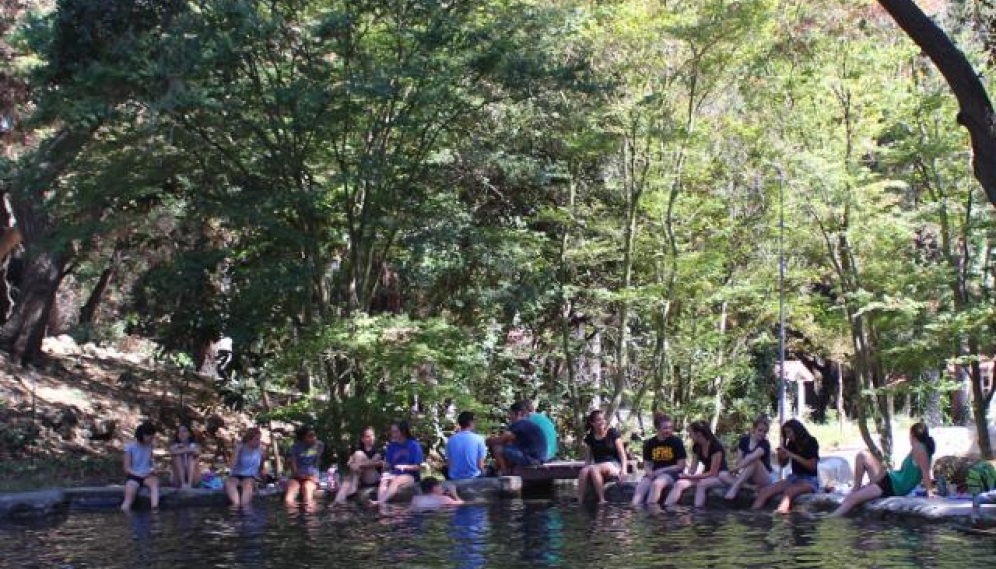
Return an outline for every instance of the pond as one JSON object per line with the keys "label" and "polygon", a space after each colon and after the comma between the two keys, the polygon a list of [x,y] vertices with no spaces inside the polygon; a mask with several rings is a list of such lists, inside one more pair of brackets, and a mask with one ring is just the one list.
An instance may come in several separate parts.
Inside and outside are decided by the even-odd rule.
{"label": "pond", "polygon": [[157,512],[139,511],[132,514],[75,512],[66,518],[41,524],[0,526],[0,566],[21,568],[100,569],[145,567],[169,569],[229,568],[380,567],[391,565],[432,568],[612,567],[616,568],[671,567],[690,569],[709,567],[840,567],[844,568],[937,567],[960,568],[989,565],[996,557],[996,539],[967,534],[952,527],[831,519],[801,513],[785,517],[738,511],[693,511],[685,508],[667,514],[624,506],[582,507],[568,501],[512,501],[488,506],[466,506],[446,511],[412,512],[401,507],[377,511],[351,506],[333,510],[323,505],[315,511],[289,510],[276,504],[263,504],[249,512],[199,508]]}

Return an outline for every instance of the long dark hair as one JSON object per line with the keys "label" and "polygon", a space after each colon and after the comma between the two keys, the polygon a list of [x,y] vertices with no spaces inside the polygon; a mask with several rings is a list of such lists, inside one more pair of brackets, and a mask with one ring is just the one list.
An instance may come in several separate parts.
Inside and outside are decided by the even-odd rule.
{"label": "long dark hair", "polygon": [[784,436],[784,431],[787,429],[792,431],[794,435],[794,444],[799,448],[800,448],[808,444],[813,438],[812,436],[801,422],[796,419],[790,419],[782,424],[782,436]]}
{"label": "long dark hair", "polygon": [[598,416],[603,415],[603,411],[597,409],[590,412],[586,420],[586,425],[589,432],[593,432],[593,424],[595,420]]}
{"label": "long dark hair", "polygon": [[915,439],[923,444],[926,448],[928,456],[932,456],[936,448],[935,440],[930,435],[928,426],[922,422],[918,422],[911,426],[910,433]]}
{"label": "long dark hair", "polygon": [[[695,421],[688,425],[688,429],[699,434],[708,441],[707,450],[713,450],[714,448],[723,449],[722,444],[712,431],[708,422],[699,420],[701,421]],[[698,443],[694,443],[693,448],[698,447]],[[706,450],[704,447],[702,451]]]}
{"label": "long dark hair", "polygon": [[189,434],[188,439],[185,444],[197,443],[196,437],[194,432],[190,425],[186,424],[182,424],[177,427],[177,430],[173,440],[173,444],[181,444],[180,437],[180,430],[185,428]]}

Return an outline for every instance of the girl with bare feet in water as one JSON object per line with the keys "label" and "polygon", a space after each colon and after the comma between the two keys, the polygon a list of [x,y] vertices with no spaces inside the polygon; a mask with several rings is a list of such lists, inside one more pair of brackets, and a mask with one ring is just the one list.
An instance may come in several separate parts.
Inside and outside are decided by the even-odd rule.
{"label": "girl with bare feet in water", "polygon": [[[931,475],[931,465],[936,446],[925,423],[919,422],[911,426],[909,435],[911,446],[911,452],[903,461],[899,470],[888,472],[870,451],[864,450],[855,457],[854,488],[832,515],[834,517],[843,516],[859,504],[881,497],[904,496],[910,493],[918,484],[922,484],[929,499],[934,493]],[[865,473],[871,484],[863,485]]]}
{"label": "girl with bare feet in water", "polygon": [[756,492],[772,483],[771,472],[771,448],[767,439],[770,423],[766,416],[759,416],[753,423],[751,432],[742,436],[738,442],[738,457],[736,470],[732,473],[736,475],[736,480],[724,496],[728,500],[735,499],[742,485],[749,482],[754,485]]}
{"label": "girl with bare feet in water", "polygon": [[591,479],[599,505],[606,503],[604,492],[604,483],[613,478],[618,479],[626,472],[627,462],[627,456],[621,436],[616,429],[609,427],[602,411],[596,410],[590,413],[587,420],[589,430],[584,439],[586,455],[586,464],[579,473],[577,492],[579,502],[584,503],[588,483]]}
{"label": "girl with bare feet in water", "polygon": [[818,478],[819,446],[818,441],[810,435],[800,421],[791,418],[782,425],[782,445],[776,452],[779,463],[783,468],[791,462],[793,473],[786,478],[768,486],[759,491],[752,506],[753,510],[758,510],[772,497],[779,493],[784,494],[775,512],[786,515],[791,511],[792,500],[799,495],[818,492],[819,486]]}
{"label": "girl with bare feet in water", "polygon": [[[683,492],[688,488],[696,487],[694,502],[695,507],[700,508],[705,506],[707,492],[709,488],[725,485],[733,485],[734,479],[728,470],[726,458],[726,452],[721,442],[713,433],[708,423],[704,421],[695,421],[688,426],[688,434],[693,442],[693,458],[687,474],[681,474],[680,478],[667,497],[665,505],[672,508],[680,499]],[[703,472],[696,474],[699,464],[703,464]]]}
{"label": "girl with bare feet in water", "polygon": [[417,483],[420,479],[421,465],[424,459],[422,449],[418,442],[412,438],[410,428],[407,422],[399,421],[391,425],[391,440],[385,451],[385,468],[387,472],[381,478],[376,500],[371,502],[371,506],[387,502],[403,487]]}
{"label": "girl with bare feet in water", "polygon": [[151,508],[157,509],[159,502],[159,480],[154,473],[153,454],[156,429],[151,423],[142,423],[135,431],[135,441],[126,445],[124,454],[123,465],[126,477],[124,499],[121,508],[125,512],[129,511],[138,493],[142,486],[149,488]]}
{"label": "girl with bare feet in water", "polygon": [[385,464],[380,452],[376,447],[375,431],[373,427],[366,427],[362,432],[358,443],[352,450],[348,463],[348,473],[344,479],[335,499],[335,504],[341,504],[363,487],[377,487],[381,477],[381,470]]}
{"label": "girl with bare feet in water", "polygon": [[655,506],[659,504],[663,491],[677,482],[679,474],[685,470],[687,456],[683,441],[673,434],[673,421],[667,416],[661,415],[655,418],[656,436],[646,441],[643,448],[643,454],[645,474],[637,485],[632,502],[633,505],[641,505],[646,497],[646,503]]}
{"label": "girl with bare feet in water", "polygon": [[257,482],[263,479],[265,466],[264,465],[260,428],[250,428],[245,433],[233,456],[230,471],[231,475],[225,480],[225,491],[233,506],[250,506]]}
{"label": "girl with bare feet in water", "polygon": [[299,492],[305,504],[310,506],[314,501],[314,495],[319,486],[319,461],[324,449],[324,444],[318,440],[316,432],[312,427],[302,426],[296,432],[296,441],[290,451],[290,463],[292,474],[285,493],[285,504],[290,505],[296,505]]}

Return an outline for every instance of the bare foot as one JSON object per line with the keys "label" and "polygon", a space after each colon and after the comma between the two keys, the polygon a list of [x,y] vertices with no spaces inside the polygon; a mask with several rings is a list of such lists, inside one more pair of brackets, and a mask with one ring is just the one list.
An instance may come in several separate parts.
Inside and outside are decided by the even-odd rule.
{"label": "bare foot", "polygon": [[790,513],[791,512],[790,508],[784,508],[778,507],[774,512],[779,514],[786,515]]}
{"label": "bare foot", "polygon": [[603,505],[601,504],[606,504],[609,502],[603,498],[598,500],[598,504]]}
{"label": "bare foot", "polygon": [[736,498],[737,492],[736,490],[731,488],[724,496],[724,499],[728,500],[732,500]]}

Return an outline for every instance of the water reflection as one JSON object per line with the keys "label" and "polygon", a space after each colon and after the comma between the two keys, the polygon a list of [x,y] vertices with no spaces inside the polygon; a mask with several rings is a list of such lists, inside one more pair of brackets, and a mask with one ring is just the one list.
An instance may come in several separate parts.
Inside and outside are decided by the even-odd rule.
{"label": "water reflection", "polygon": [[546,504],[527,503],[521,512],[521,522],[522,542],[521,559],[526,562],[528,566],[532,564],[552,566],[560,565],[564,539],[564,523],[561,510]]}
{"label": "water reflection", "polygon": [[453,541],[452,558],[458,568],[463,569],[477,569],[483,567],[486,561],[485,551],[489,527],[487,506],[466,505],[455,509],[452,516],[450,534]]}
{"label": "water reflection", "polygon": [[265,560],[267,551],[265,537],[268,519],[264,511],[251,508],[247,508],[241,511],[236,509],[233,513],[237,530],[237,534],[234,558],[237,567],[252,567],[261,566]]}
{"label": "water reflection", "polygon": [[477,569],[521,569],[531,567],[625,567],[631,569],[670,566],[692,569],[709,567],[810,568],[980,567],[996,556],[994,540],[973,536],[934,524],[906,527],[894,521],[831,520],[805,515],[773,516],[769,513],[699,511],[688,509],[666,512],[615,505],[598,508],[581,508],[575,503],[513,502],[486,506],[471,505],[442,511],[412,512],[405,508],[323,508],[313,512],[265,503],[247,511],[202,508],[156,513],[75,513],[58,526],[7,526],[0,530],[0,566],[24,568],[43,567],[104,568],[158,567],[172,569],[209,567],[295,569],[344,566],[348,569],[404,564],[411,567]]}

